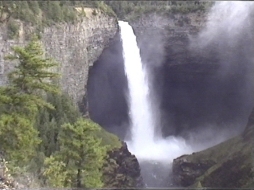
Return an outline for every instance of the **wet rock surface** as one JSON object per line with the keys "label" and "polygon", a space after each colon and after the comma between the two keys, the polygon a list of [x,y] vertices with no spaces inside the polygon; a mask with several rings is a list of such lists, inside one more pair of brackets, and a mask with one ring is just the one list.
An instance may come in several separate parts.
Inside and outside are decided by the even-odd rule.
{"label": "wet rock surface", "polygon": [[122,146],[120,149],[116,149],[110,152],[107,161],[108,161],[103,168],[104,172],[103,176],[104,176],[103,180],[106,188],[129,188],[142,187],[144,186],[142,177],[141,176],[140,167],[139,163],[137,159],[134,155],[130,153],[127,147],[126,143],[122,142]]}
{"label": "wet rock surface", "polygon": [[195,181],[196,178],[204,174],[207,170],[208,169],[215,164],[216,164],[214,161],[210,160],[201,160],[197,163],[196,163],[189,161],[188,160],[188,156],[184,155],[174,160],[173,171],[174,176],[173,177],[174,185],[186,187],[192,185]]}

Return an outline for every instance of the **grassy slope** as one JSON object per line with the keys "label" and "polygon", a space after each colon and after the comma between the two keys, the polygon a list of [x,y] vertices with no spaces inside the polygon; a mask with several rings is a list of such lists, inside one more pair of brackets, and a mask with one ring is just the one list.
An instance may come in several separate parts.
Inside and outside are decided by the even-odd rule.
{"label": "grassy slope", "polygon": [[197,178],[195,182],[191,187],[246,187],[253,187],[254,185],[253,175],[254,177],[253,164],[254,159],[253,154],[253,138],[246,138],[246,135],[254,137],[254,124],[249,124],[246,129],[247,129],[243,135],[240,135],[215,146],[200,152],[187,156],[187,158],[190,162],[198,164],[201,160],[213,160],[216,164],[211,167],[201,176]]}
{"label": "grassy slope", "polygon": [[101,128],[102,129],[98,132],[97,132],[96,136],[102,139],[102,143],[103,145],[107,145],[108,146],[108,150],[117,149],[119,149],[122,145],[120,139],[115,135],[106,131],[105,129]]}

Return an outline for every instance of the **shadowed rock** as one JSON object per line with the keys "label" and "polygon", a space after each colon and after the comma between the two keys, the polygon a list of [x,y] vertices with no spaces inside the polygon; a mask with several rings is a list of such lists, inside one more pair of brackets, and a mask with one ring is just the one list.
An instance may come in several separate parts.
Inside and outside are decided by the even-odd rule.
{"label": "shadowed rock", "polygon": [[249,118],[249,121],[244,132],[240,135],[230,139],[222,143],[210,148],[200,152],[194,153],[190,155],[185,155],[178,158],[173,161],[173,175],[174,185],[178,186],[191,187],[209,187],[236,188],[248,188],[254,186],[253,176],[254,178],[254,161],[253,157],[254,143],[254,125],[253,121],[254,111],[253,111]]}
{"label": "shadowed rock", "polygon": [[127,147],[126,143],[122,142],[122,146],[120,149],[116,149],[110,152],[109,151],[109,155],[107,159],[107,164],[105,164],[104,169],[104,178],[103,180],[106,188],[128,188],[143,187],[143,180],[141,176],[139,163],[136,157],[130,153]]}

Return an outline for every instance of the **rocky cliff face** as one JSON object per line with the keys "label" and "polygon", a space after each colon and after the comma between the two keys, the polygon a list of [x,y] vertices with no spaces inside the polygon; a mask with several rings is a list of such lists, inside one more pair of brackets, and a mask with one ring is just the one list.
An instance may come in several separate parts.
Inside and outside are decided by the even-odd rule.
{"label": "rocky cliff face", "polygon": [[142,187],[144,186],[142,177],[141,176],[140,168],[139,163],[136,157],[130,153],[127,147],[126,143],[122,143],[122,145],[120,149],[116,149],[109,152],[109,155],[107,160],[107,164],[105,164],[104,168],[103,181],[105,185],[106,188],[133,188]]}
{"label": "rocky cliff face", "polygon": [[[245,40],[240,35],[236,37],[238,41],[232,49],[228,48],[227,44],[227,40],[220,36],[205,49],[199,49],[195,47],[195,37],[205,28],[208,18],[206,12],[195,12],[197,13],[167,15],[161,16],[155,13],[145,15],[136,20],[131,22],[135,32],[140,49],[143,63],[147,65],[151,72],[150,79],[153,84],[153,92],[161,113],[162,129],[164,135],[185,135],[188,131],[208,129],[212,125],[214,129],[219,125],[218,129],[234,128],[238,133],[243,131],[243,127],[238,126],[245,126],[253,105],[251,88],[249,79],[252,62],[248,57],[246,49],[239,51],[244,46],[249,46]],[[219,42],[223,45],[218,46]]]}
{"label": "rocky cliff face", "polygon": [[[151,65],[156,67],[162,65],[164,60],[168,53],[168,48],[164,48],[169,46],[175,47],[172,49],[174,56],[183,56],[181,60],[184,60],[185,56],[184,54],[186,50],[187,40],[188,36],[195,34],[205,25],[206,18],[206,14],[203,12],[194,12],[196,13],[180,14],[161,15],[154,13],[142,16],[138,19],[130,23],[133,27],[141,52],[142,59],[145,64]],[[174,59],[180,63],[179,59]],[[176,61],[174,64],[178,64]]]}
{"label": "rocky cliff face", "polygon": [[[113,38],[117,31],[118,26],[116,18],[110,17],[98,11],[96,15],[93,15],[91,11],[88,10],[85,18],[73,24],[57,24],[53,26],[45,28],[41,34],[43,44],[44,44],[47,55],[57,60],[60,64],[58,71],[62,76],[60,82],[63,89],[66,92],[71,96],[76,103],[80,103],[86,94],[86,86],[89,67],[92,66],[95,61],[109,42],[111,38]],[[13,64],[5,62],[3,59],[5,55],[9,53],[12,45],[24,45],[26,42],[26,38],[34,31],[33,27],[25,25],[24,23],[20,22],[19,38],[14,40],[9,40],[7,37],[7,27],[4,25],[0,26],[0,85],[6,84],[8,72],[13,69]]]}
{"label": "rocky cliff face", "polygon": [[[206,49],[197,50],[190,46],[191,42],[206,25],[207,15],[203,12],[197,12],[195,13],[164,15],[164,16],[154,13],[150,13],[143,15],[139,18],[130,22],[133,27],[140,48],[142,61],[148,66],[150,79],[152,84],[153,101],[159,106],[162,132],[164,136],[175,135],[182,135],[186,137],[186,133],[195,131],[209,130],[214,127],[219,130],[224,129],[230,129],[234,134],[228,133],[228,138],[243,131],[245,125],[253,105],[253,93],[249,85],[251,80],[248,73],[251,69],[247,66],[251,62],[243,51],[237,51],[243,47],[247,47],[242,40],[230,51],[223,44],[227,44],[224,38],[217,39],[222,45],[220,47],[213,45]],[[124,72],[121,43],[118,35],[112,44],[103,52],[90,71],[88,90],[89,112],[93,120],[120,137],[124,138],[128,129],[128,108],[126,100],[126,96],[127,84]]]}
{"label": "rocky cliff face", "polygon": [[[240,42],[234,47],[232,52],[238,52],[233,55],[223,45],[219,47],[215,45],[203,50],[195,51],[189,47],[191,37],[195,36],[205,25],[206,16],[202,12],[183,15],[171,15],[164,17],[154,14],[145,15],[130,23],[133,27],[141,50],[141,54],[144,64],[148,65],[150,70],[153,75],[152,81],[154,84],[156,95],[160,101],[160,104],[163,116],[163,132],[165,136],[173,134],[178,134],[191,128],[196,128],[200,126],[205,129],[207,122],[213,126],[218,126],[216,136],[209,137],[216,139],[222,127],[232,127],[226,123],[231,122],[241,128],[238,132],[244,129],[242,124],[246,122],[248,113],[253,105],[252,95],[248,89],[248,81],[245,77],[248,73],[246,65],[251,65],[244,51],[238,51],[243,47],[245,42]],[[194,187],[250,187],[253,183],[253,141],[251,141],[253,135],[253,120],[250,120],[243,134],[229,140],[216,146],[200,152],[189,155],[184,155],[174,160],[174,164],[173,169],[175,186]],[[115,110],[112,105],[107,105],[106,108],[99,109],[100,113],[95,120],[103,120],[105,116],[105,121],[101,121],[101,125],[116,126],[115,132],[116,134],[123,130],[121,124],[126,118],[127,113],[125,105],[123,107],[123,113]],[[90,84],[106,84],[102,87],[113,94],[122,86],[125,84],[122,76],[115,75],[114,71],[108,69],[107,72],[104,70],[105,77],[99,81]],[[99,61],[101,65],[107,65],[109,69],[113,64],[122,64],[123,60],[117,57],[121,57],[121,51],[118,52],[119,48],[109,47],[108,52],[104,54],[108,59],[102,57]],[[91,88],[91,92],[97,95],[98,100],[104,97],[107,101],[111,97],[102,91],[100,87],[95,90]],[[116,118],[124,118],[120,121],[113,121],[114,114],[108,119],[109,111],[119,114]],[[227,65],[233,65],[232,70],[228,67],[225,73],[222,64]],[[119,105],[118,99],[112,99],[113,105]],[[114,86],[109,86],[106,81],[114,81]],[[97,104],[92,108],[96,113]],[[124,99],[124,93],[121,93],[121,98]],[[108,179],[114,181],[115,176]],[[112,165],[116,165],[114,160],[112,160]],[[200,135],[199,138],[208,140]],[[218,41],[224,42],[222,37]],[[124,179],[122,175],[118,179]],[[97,71],[100,70],[98,65]]]}

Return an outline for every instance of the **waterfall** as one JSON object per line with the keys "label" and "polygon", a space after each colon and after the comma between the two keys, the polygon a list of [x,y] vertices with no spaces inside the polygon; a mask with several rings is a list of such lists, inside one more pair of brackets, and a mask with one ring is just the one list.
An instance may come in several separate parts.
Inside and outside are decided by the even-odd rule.
{"label": "waterfall", "polygon": [[[127,77],[128,81],[129,93],[129,112],[132,124],[131,137],[132,135],[132,143],[140,147],[143,147],[152,143],[154,138],[154,119],[151,110],[150,94],[148,86],[148,78],[147,73],[145,69],[142,64],[140,56],[139,49],[136,42],[136,37],[132,31],[132,27],[128,25],[128,23],[119,21],[119,24],[122,29],[121,31],[122,39],[124,54],[123,53],[125,64],[125,70]],[[144,134],[147,138],[140,138],[140,134]]]}
{"label": "waterfall", "polygon": [[[163,187],[171,185],[163,183],[168,179],[170,169],[168,166],[172,163],[173,159],[178,157],[184,154],[188,154],[208,147],[207,141],[200,132],[193,137],[201,136],[200,140],[193,143],[189,140],[188,146],[183,138],[170,136],[164,139],[161,134],[156,132],[160,127],[157,121],[159,115],[156,103],[152,102],[151,93],[152,87],[149,83],[149,76],[146,68],[141,59],[140,54],[135,35],[132,28],[127,22],[119,21],[123,50],[124,66],[128,84],[128,92],[127,96],[129,109],[130,129],[131,138],[126,140],[129,149],[131,153],[135,154],[139,161],[141,166],[141,173],[145,178],[145,183],[152,187],[159,186]],[[252,34],[250,28],[252,28],[251,19],[254,6],[254,2],[216,2],[210,11],[208,15],[206,26],[200,31],[198,35],[190,38],[190,47],[191,51],[202,50],[206,51],[206,47],[210,49],[214,48],[219,51],[210,51],[213,53],[216,52],[222,63],[223,67],[220,68],[225,76],[225,71],[231,71],[232,65],[238,65],[242,62],[237,59],[235,63],[233,59],[226,61],[235,56],[235,52],[246,51],[243,55],[247,63],[251,62],[246,57],[252,59],[252,44]],[[165,181],[161,181],[157,183],[158,179],[166,177]],[[216,132],[213,138],[220,135]],[[211,138],[211,133],[205,135]],[[237,56],[242,55],[237,53]],[[166,162],[167,166],[164,165]]]}
{"label": "waterfall", "polygon": [[127,77],[128,83],[128,92],[127,98],[128,98],[131,135],[131,139],[126,140],[129,149],[132,153],[136,155],[139,160],[162,161],[164,161],[168,163],[172,162],[174,158],[183,154],[191,152],[192,151],[188,148],[183,139],[173,137],[169,137],[166,139],[162,138],[161,134],[155,132],[161,126],[157,126],[155,115],[159,115],[152,112],[159,109],[154,109],[156,105],[153,104],[151,100],[151,94],[150,94],[148,73],[146,67],[142,63],[140,55],[140,51],[137,44],[136,37],[131,26],[127,22],[119,21],[119,25],[121,30],[121,36],[123,49],[123,53],[125,72]]}

